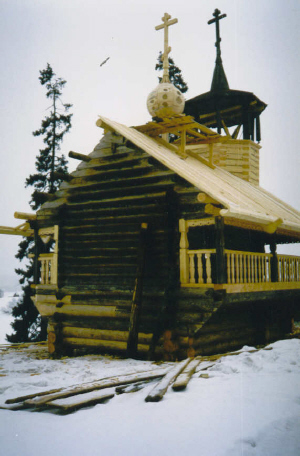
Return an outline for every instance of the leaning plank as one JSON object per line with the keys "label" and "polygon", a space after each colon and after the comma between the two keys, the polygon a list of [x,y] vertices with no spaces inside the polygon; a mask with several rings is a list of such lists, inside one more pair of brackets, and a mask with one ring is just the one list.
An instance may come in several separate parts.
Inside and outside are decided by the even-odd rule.
{"label": "leaning plank", "polygon": [[187,385],[193,374],[194,374],[197,367],[200,363],[201,361],[201,357],[199,356],[195,358],[185,367],[185,368],[182,372],[177,378],[173,385],[172,384],[172,389],[175,391],[179,391],[185,389]]}
{"label": "leaning plank", "polygon": [[161,400],[166,392],[170,384],[174,382],[178,376],[185,368],[191,360],[191,358],[188,358],[175,365],[165,376],[158,384],[154,386],[154,387],[145,399],[146,402],[157,402]]}
{"label": "leaning plank", "polygon": [[47,402],[46,406],[52,408],[58,409],[62,413],[66,414],[71,413],[82,408],[93,406],[101,403],[105,402],[113,397],[114,397],[114,393],[110,392],[105,392],[94,392],[83,394],[77,395],[74,397],[60,399],[54,400],[50,402]]}
{"label": "leaning plank", "polygon": [[71,386],[69,387],[63,388],[60,392],[52,394],[48,394],[44,396],[32,399],[26,400],[24,403],[32,407],[37,407],[42,406],[48,402],[58,399],[65,398],[79,394],[86,393],[96,390],[104,389],[105,388],[118,386],[124,384],[128,384],[155,378],[160,378],[168,373],[169,369],[160,368],[153,371],[147,372],[129,374],[121,376],[112,377],[80,385]]}

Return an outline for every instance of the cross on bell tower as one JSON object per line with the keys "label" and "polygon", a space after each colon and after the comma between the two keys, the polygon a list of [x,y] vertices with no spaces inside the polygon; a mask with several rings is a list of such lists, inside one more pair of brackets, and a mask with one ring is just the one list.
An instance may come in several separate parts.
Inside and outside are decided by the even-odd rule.
{"label": "cross on bell tower", "polygon": [[155,31],[156,30],[164,29],[164,43],[163,64],[163,73],[162,82],[164,83],[168,83],[170,82],[169,75],[169,71],[168,56],[169,52],[170,54],[171,48],[168,44],[168,27],[178,22],[176,18],[171,20],[171,16],[167,13],[166,12],[162,18],[163,24],[161,24],[155,27]]}
{"label": "cross on bell tower", "polygon": [[214,19],[208,20],[208,24],[216,23],[216,42],[215,44],[217,53],[216,60],[216,64],[215,68],[211,87],[211,91],[216,91],[216,92],[220,91],[229,90],[229,86],[228,83],[223,66],[221,56],[221,49],[220,42],[221,44],[220,30],[219,21],[228,16],[225,14],[221,14],[220,10],[216,9],[213,14]]}

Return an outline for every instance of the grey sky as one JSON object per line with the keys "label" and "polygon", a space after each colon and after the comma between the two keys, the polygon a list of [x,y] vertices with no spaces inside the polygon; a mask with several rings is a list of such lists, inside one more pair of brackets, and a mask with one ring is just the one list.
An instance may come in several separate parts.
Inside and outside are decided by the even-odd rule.
{"label": "grey sky", "polygon": [[[68,80],[62,100],[73,104],[73,127],[63,143],[62,152],[66,154],[71,150],[89,154],[101,137],[101,130],[94,125],[99,114],[128,125],[143,124],[151,119],[145,106],[148,93],[157,85],[157,75],[154,69],[158,53],[163,47],[163,33],[154,29],[166,11],[180,21],[169,29],[171,55],[181,70],[190,88],[185,97],[190,98],[209,90],[215,61],[215,27],[206,25],[216,7],[228,16],[221,21],[222,57],[230,88],[253,92],[269,105],[262,115],[261,185],[299,210],[299,152],[298,135],[300,115],[299,66],[299,40],[300,2],[296,0],[219,0],[214,2],[206,0],[105,0],[0,0],[1,77],[0,90],[1,110],[0,225],[15,226],[20,222],[13,218],[14,211],[31,212],[28,202],[32,190],[24,190],[24,182],[27,176],[34,171],[35,158],[42,145],[41,139],[32,137],[32,131],[38,129],[50,103],[45,96],[45,89],[38,83],[39,72],[49,62],[58,76]],[[16,280],[13,271],[19,264],[14,258],[20,238],[0,235],[0,288]],[[79,164],[70,160],[71,170]],[[110,56],[106,64],[100,67],[100,63]]]}

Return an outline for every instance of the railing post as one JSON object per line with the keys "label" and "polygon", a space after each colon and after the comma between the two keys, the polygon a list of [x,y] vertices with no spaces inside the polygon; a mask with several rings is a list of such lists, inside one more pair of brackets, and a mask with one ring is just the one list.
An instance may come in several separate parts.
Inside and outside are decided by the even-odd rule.
{"label": "railing post", "polygon": [[272,255],[271,260],[270,258],[271,276],[271,281],[274,282],[278,282],[279,279],[278,262],[277,254],[276,249],[276,243],[274,239],[272,239],[270,243],[270,251]]}
{"label": "railing post", "polygon": [[185,284],[189,283],[189,264],[188,247],[189,247],[187,235],[187,227],[186,222],[184,219],[180,219],[179,222],[179,230],[181,234],[180,241],[180,280],[181,284]]}
{"label": "railing post", "polygon": [[220,216],[215,216],[215,235],[216,257],[216,279],[215,283],[219,283],[219,284],[227,282],[226,273],[226,262],[224,248],[225,250],[224,229],[224,219]]}

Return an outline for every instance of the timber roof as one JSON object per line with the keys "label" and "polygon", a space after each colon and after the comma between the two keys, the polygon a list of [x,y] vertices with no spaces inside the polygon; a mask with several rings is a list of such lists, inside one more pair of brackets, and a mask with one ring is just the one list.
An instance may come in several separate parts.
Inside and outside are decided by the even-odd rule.
{"label": "timber roof", "polygon": [[[277,232],[300,235],[300,213],[296,210],[262,188],[243,180],[224,170],[210,164],[188,149],[185,156],[180,156],[173,148],[161,143],[160,139],[153,138],[135,128],[126,126],[104,117],[100,116],[97,125],[116,132],[143,150],[190,183],[209,196],[220,203],[223,207],[220,211],[220,215],[227,219],[236,219],[259,225],[268,232],[274,232],[278,225]],[[136,127],[146,132],[148,128]]]}

